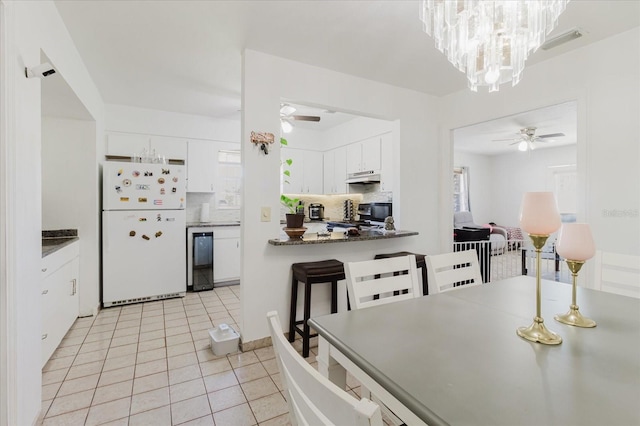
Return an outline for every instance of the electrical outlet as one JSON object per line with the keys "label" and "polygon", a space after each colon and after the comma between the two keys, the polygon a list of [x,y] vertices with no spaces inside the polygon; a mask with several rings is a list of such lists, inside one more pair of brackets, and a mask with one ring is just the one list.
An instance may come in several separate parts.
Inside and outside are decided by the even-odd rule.
{"label": "electrical outlet", "polygon": [[264,222],[270,222],[271,220],[271,208],[269,207],[261,207],[261,221]]}

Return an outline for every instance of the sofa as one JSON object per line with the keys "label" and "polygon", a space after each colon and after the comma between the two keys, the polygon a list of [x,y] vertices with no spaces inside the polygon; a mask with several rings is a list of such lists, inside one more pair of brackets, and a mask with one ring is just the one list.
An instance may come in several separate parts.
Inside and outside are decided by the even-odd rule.
{"label": "sofa", "polygon": [[492,254],[500,254],[504,253],[507,246],[507,241],[508,235],[506,229],[497,226],[487,225],[477,225],[473,220],[472,212],[467,211],[463,211],[454,213],[454,228],[461,229],[467,228],[472,229],[489,228],[490,230],[489,239],[491,243],[491,250]]}

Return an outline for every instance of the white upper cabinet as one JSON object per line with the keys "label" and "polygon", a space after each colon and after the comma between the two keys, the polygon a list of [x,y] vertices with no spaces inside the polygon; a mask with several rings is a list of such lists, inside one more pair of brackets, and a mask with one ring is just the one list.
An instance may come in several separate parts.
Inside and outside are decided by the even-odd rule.
{"label": "white upper cabinet", "polygon": [[381,173],[380,191],[393,191],[393,140],[392,133],[387,133],[381,136],[381,165],[380,169]]}
{"label": "white upper cabinet", "polygon": [[381,136],[377,136],[353,143],[347,146],[347,172],[348,174],[371,170],[376,171],[380,171],[381,165]]}
{"label": "white upper cabinet", "polygon": [[215,167],[217,151],[215,142],[209,141],[188,141],[187,166],[187,174],[188,178],[187,187],[187,192],[215,192]]}
{"label": "white upper cabinet", "polygon": [[282,193],[298,194],[301,193],[322,194],[323,178],[323,152],[288,148],[284,146],[281,150],[281,158],[283,162],[289,159],[293,162],[289,166],[285,163],[283,167],[290,172],[290,176],[283,176]]}
{"label": "white upper cabinet", "polygon": [[347,175],[347,147],[340,147],[326,152],[325,151],[323,160],[324,166],[324,171],[323,175],[324,179],[324,194],[343,194],[347,192],[347,186],[345,182]]}
{"label": "white upper cabinet", "polygon": [[107,142],[106,155],[115,156],[131,157],[134,155],[141,156],[144,151],[149,156],[153,151],[157,155],[164,156],[166,160],[185,160],[187,157],[187,144],[186,140],[172,137],[156,136],[122,133],[107,133]]}

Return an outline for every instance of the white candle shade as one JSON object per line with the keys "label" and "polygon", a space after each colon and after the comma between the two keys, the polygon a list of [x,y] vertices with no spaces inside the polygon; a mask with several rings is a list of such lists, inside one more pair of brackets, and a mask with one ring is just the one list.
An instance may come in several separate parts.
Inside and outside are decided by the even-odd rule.
{"label": "white candle shade", "polygon": [[523,195],[520,216],[520,227],[529,234],[540,235],[549,235],[560,228],[561,222],[553,192],[528,192]]}
{"label": "white candle shade", "polygon": [[595,253],[595,246],[590,229],[589,225],[585,223],[568,223],[562,225],[559,235],[556,247],[557,253],[565,259],[576,261],[585,261],[593,257]]}

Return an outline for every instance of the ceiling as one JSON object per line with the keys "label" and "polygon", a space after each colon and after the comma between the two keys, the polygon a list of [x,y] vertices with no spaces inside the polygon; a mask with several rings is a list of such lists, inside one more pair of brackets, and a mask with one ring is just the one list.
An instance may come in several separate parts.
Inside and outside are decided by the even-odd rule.
{"label": "ceiling", "polygon": [[453,133],[454,150],[477,154],[492,155],[498,155],[510,152],[518,152],[518,146],[511,141],[494,141],[498,139],[508,139],[519,140],[519,130],[528,127],[536,127],[536,135],[542,135],[556,133],[565,133],[564,137],[546,139],[546,142],[534,142],[535,149],[545,149],[568,145],[577,144],[577,103],[573,101],[526,112],[457,129]]}
{"label": "ceiling", "polygon": [[[353,75],[438,96],[465,89],[466,77],[447,62],[444,55],[435,49],[433,40],[423,32],[418,16],[419,1],[312,0],[270,1],[132,1],[56,0],[56,5],[81,55],[105,102],[215,117],[239,119],[241,91],[241,57],[243,49],[247,48]],[[556,34],[578,26],[587,34],[581,38],[547,51],[540,50],[527,60],[530,65],[640,25],[640,2],[619,0],[606,1],[588,0],[573,0],[560,18]]]}

